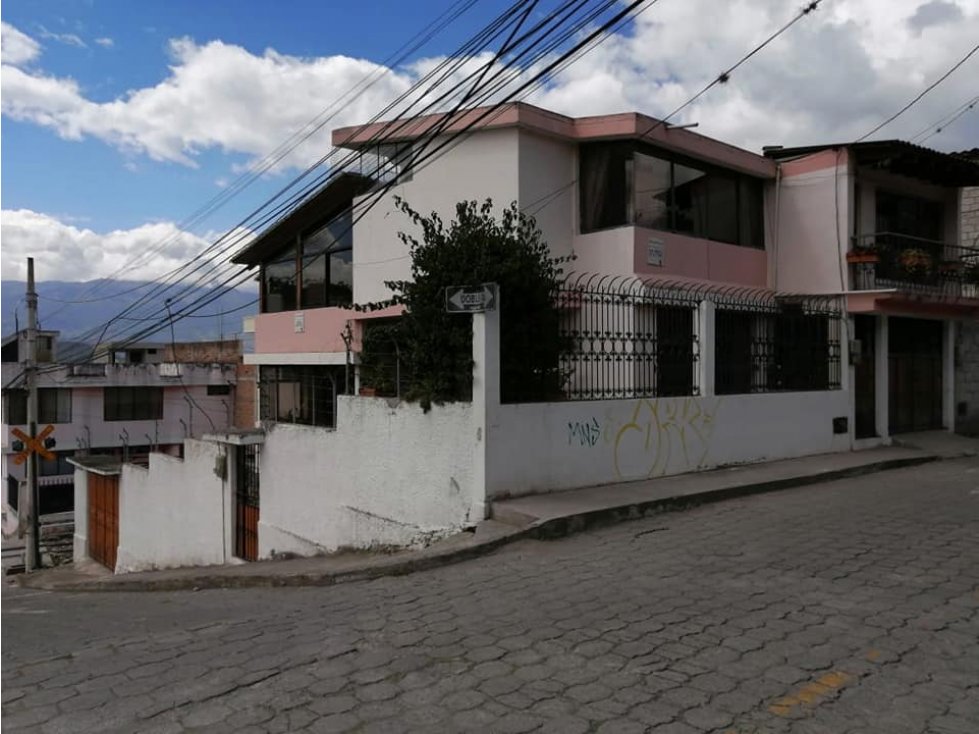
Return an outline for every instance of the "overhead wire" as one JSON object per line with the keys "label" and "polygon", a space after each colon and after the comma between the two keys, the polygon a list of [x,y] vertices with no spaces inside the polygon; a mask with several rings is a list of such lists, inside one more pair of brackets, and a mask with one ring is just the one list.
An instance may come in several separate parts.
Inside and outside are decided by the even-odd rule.
{"label": "overhead wire", "polygon": [[[560,65],[561,61],[568,57],[564,55],[558,62],[550,64],[542,71],[535,75],[533,79],[538,80],[546,74],[552,71]],[[585,41],[581,42],[572,50],[572,54],[580,51],[582,47],[590,44],[601,30],[588,36]],[[641,0],[629,7],[625,13],[620,13],[609,22],[613,24],[620,22],[623,16],[633,11],[637,5],[642,4]],[[559,39],[562,41],[566,41],[570,33]],[[229,281],[227,278],[221,285],[223,286],[228,285]],[[518,92],[525,88],[527,84],[517,89]],[[573,27],[571,31],[577,31],[577,27]],[[199,306],[201,302],[196,302],[194,306]],[[594,12],[588,19],[595,17]],[[471,98],[471,93],[467,98]],[[607,29],[607,26],[602,27]]]}

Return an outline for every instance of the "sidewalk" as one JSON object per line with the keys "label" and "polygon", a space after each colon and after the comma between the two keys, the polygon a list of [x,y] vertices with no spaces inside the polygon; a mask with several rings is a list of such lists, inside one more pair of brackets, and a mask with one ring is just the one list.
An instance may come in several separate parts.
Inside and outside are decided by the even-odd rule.
{"label": "sidewalk", "polygon": [[591,526],[753,494],[819,483],[878,471],[926,463],[941,457],[967,455],[979,442],[969,439],[963,450],[928,451],[906,446],[833,454],[742,466],[686,475],[523,497],[492,503],[492,518],[473,530],[452,536],[423,549],[386,554],[355,552],[316,557],[114,575],[95,563],[74,564],[16,578],[18,583],[32,588],[67,591],[149,591],[288,586],[323,586],[390,575],[402,575],[483,555],[516,540],[553,538]]}

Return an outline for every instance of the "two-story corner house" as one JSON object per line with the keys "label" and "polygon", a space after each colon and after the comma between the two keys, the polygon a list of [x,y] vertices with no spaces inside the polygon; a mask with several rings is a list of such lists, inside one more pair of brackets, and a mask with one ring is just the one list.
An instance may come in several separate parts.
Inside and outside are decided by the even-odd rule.
{"label": "two-story corner house", "polygon": [[[235,419],[237,374],[240,358],[238,342],[195,344],[130,343],[115,349],[103,344],[99,361],[84,363],[60,363],[58,359],[58,332],[39,333],[38,430],[51,424],[54,459],[38,460],[39,516],[70,511],[74,502],[74,468],[68,460],[84,455],[108,455],[131,461],[144,461],[151,450],[179,456],[186,438],[230,427]],[[27,432],[27,397],[20,358],[26,347],[23,331],[4,339],[2,372],[3,386],[2,469],[6,482],[3,503],[6,533],[17,527],[17,509],[26,478],[26,464],[17,460],[20,446],[14,428]]]}
{"label": "two-story corner house", "polygon": [[[363,320],[397,314],[397,309],[368,313],[350,310],[350,305],[380,302],[391,296],[384,282],[410,278],[410,257],[398,234],[413,227],[394,202],[397,195],[421,213],[435,212],[450,222],[457,201],[491,199],[499,210],[513,202],[535,218],[554,256],[575,255],[574,271],[615,275],[710,281],[764,289],[769,284],[764,211],[766,192],[774,187],[778,165],[767,158],[636,113],[574,119],[519,102],[490,113],[476,108],[447,120],[443,115],[422,116],[390,129],[383,123],[334,130],[333,143],[374,162],[389,157],[397,182],[371,207],[362,206],[375,192],[377,181],[358,172],[339,175],[236,255],[236,262],[261,268],[261,312],[254,320],[254,353],[245,358],[262,369],[264,419],[326,425],[334,418],[328,393],[334,388],[353,388],[348,365],[356,362]],[[404,164],[466,130],[438,155],[418,166]]]}
{"label": "two-story corner house", "polygon": [[791,148],[768,148],[767,155],[780,164],[774,195],[776,229],[770,246],[774,288],[806,292],[839,292],[845,294],[853,343],[855,439],[859,440],[932,429],[953,429],[963,410],[955,394],[955,335],[961,331],[957,326],[979,321],[979,246],[960,240],[962,188],[979,185],[979,162],[964,156],[941,153],[901,141],[893,140]]}

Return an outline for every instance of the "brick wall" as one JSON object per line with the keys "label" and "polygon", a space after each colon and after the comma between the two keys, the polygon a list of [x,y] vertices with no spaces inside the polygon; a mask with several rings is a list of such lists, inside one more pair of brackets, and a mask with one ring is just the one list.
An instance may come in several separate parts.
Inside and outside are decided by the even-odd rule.
{"label": "brick wall", "polygon": [[257,419],[255,391],[257,367],[242,364],[242,342],[236,339],[178,343],[166,346],[163,361],[187,363],[219,363],[236,365],[236,385],[234,389],[234,411],[233,426],[237,428],[253,428]]}
{"label": "brick wall", "polygon": [[[961,321],[957,326],[956,345],[955,393],[956,407],[956,428],[958,432],[973,435],[979,435],[979,320]],[[961,245],[979,248],[979,187],[961,189],[961,220],[960,225]]]}

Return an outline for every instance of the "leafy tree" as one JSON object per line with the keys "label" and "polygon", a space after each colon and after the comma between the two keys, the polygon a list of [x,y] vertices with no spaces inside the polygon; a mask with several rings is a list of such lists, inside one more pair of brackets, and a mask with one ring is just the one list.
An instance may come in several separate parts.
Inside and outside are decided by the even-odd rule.
{"label": "leafy tree", "polygon": [[410,381],[405,397],[420,401],[427,411],[431,404],[472,399],[472,316],[444,312],[444,291],[446,287],[494,282],[499,286],[501,305],[501,396],[504,401],[515,402],[557,398],[562,388],[558,361],[564,345],[559,334],[555,295],[564,258],[552,258],[534,219],[511,204],[498,220],[492,213],[492,201],[463,201],[456,205],[456,218],[446,226],[436,212],[424,217],[399,197],[396,204],[421,231],[421,238],[399,232],[400,239],[410,247],[412,280],[387,282],[396,302],[407,306],[396,336]]}

